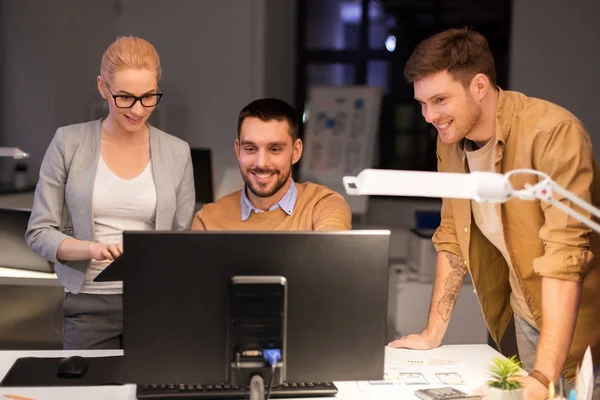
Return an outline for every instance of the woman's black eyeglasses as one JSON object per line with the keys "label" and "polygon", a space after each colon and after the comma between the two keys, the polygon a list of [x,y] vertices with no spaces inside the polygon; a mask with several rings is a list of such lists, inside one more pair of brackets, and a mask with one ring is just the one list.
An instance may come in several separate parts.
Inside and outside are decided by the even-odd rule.
{"label": "woman's black eyeglasses", "polygon": [[115,103],[116,107],[121,108],[130,108],[134,106],[137,101],[139,101],[143,107],[155,107],[160,101],[162,97],[163,93],[152,93],[137,97],[132,95],[117,95],[113,94],[111,89],[105,83],[105,85],[110,91]]}

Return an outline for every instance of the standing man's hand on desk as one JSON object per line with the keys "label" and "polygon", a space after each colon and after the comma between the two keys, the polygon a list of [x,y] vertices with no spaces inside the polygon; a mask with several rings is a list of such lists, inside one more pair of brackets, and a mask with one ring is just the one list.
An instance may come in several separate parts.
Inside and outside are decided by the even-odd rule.
{"label": "standing man's hand on desk", "polygon": [[406,336],[390,343],[389,347],[405,348],[421,350],[425,350],[438,347],[441,343],[447,329],[454,306],[459,293],[460,293],[467,270],[465,263],[462,257],[446,251],[441,251],[437,253],[436,273],[429,315],[427,328],[420,333]]}
{"label": "standing man's hand on desk", "polygon": [[394,348],[405,348],[419,350],[428,350],[437,347],[441,344],[441,341],[429,334],[425,331],[418,334],[412,334],[393,341],[387,345]]}

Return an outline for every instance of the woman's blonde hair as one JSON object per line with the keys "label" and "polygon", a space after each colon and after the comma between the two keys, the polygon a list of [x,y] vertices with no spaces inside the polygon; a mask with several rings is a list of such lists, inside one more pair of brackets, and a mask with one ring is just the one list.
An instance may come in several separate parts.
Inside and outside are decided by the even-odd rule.
{"label": "woman's blonde hair", "polygon": [[117,71],[128,69],[147,69],[155,72],[157,81],[160,81],[162,70],[158,53],[152,44],[142,38],[131,36],[123,36],[117,38],[107,49],[101,58],[100,75],[103,81],[109,84],[114,82],[114,76]]}

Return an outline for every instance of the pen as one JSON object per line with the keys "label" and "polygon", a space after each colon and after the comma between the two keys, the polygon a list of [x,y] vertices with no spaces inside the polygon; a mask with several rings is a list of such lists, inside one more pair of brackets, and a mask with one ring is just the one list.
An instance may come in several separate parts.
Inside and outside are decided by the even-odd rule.
{"label": "pen", "polygon": [[3,394],[4,398],[11,400],[34,400],[34,399],[26,397],[10,394]]}

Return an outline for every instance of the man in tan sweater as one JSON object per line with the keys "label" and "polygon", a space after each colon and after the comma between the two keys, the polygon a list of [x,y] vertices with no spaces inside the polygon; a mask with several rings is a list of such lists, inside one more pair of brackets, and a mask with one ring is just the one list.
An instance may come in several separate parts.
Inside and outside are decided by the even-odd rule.
{"label": "man in tan sweater", "polygon": [[292,166],[298,162],[302,154],[303,146],[302,141],[298,137],[298,120],[295,110],[286,102],[276,99],[260,99],[252,102],[242,109],[238,117],[238,136],[234,144],[242,177],[245,182],[244,188],[205,206],[195,215],[191,230],[249,230],[262,231],[269,230],[290,231],[313,230],[330,231],[351,229],[351,214],[349,206],[341,195],[324,186],[308,182],[296,184],[292,178]]}

